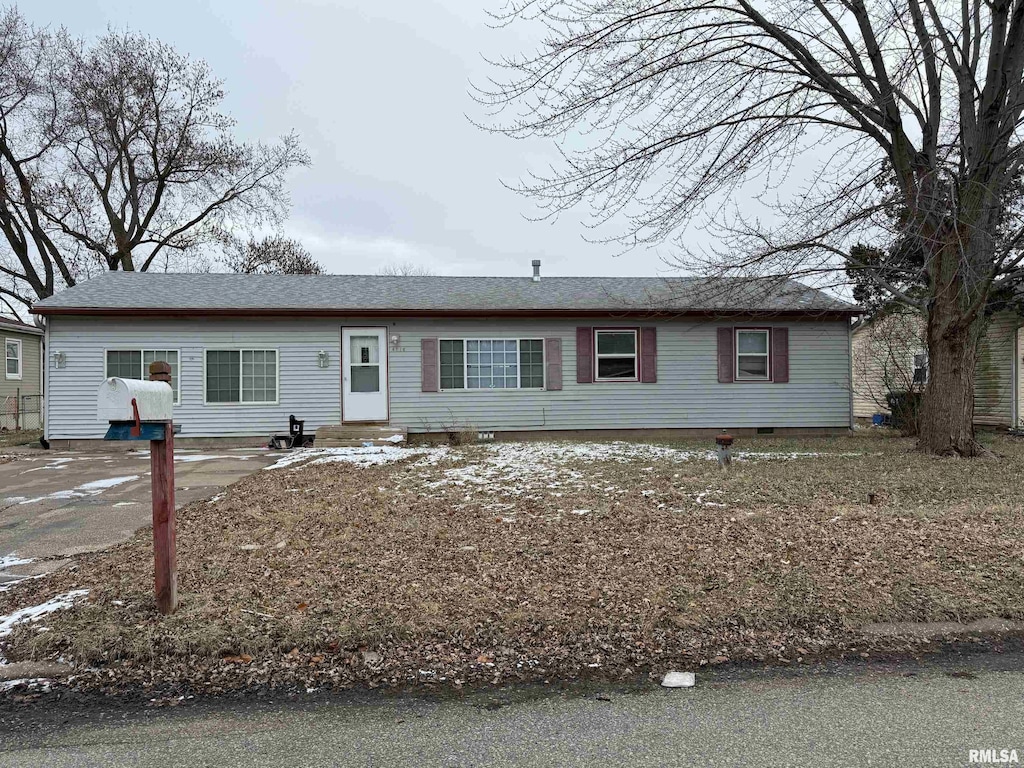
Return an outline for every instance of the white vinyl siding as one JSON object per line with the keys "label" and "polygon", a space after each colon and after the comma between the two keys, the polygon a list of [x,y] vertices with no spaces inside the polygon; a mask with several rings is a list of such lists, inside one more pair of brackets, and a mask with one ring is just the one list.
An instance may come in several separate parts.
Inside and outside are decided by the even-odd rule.
{"label": "white vinyl siding", "polygon": [[[635,322],[586,318],[441,318],[348,316],[335,318],[104,318],[56,315],[50,318],[51,349],[65,353],[66,365],[58,370],[50,363],[48,436],[52,439],[102,438],[107,426],[96,417],[95,391],[104,378],[102,349],[180,349],[182,406],[175,408],[175,423],[181,425],[181,437],[262,437],[287,430],[289,413],[304,421],[308,433],[323,425],[341,424],[340,344],[342,326],[387,326],[389,339],[389,381],[390,423],[415,433],[438,431],[454,423],[488,431],[502,431],[670,428],[815,427],[844,428],[849,424],[849,385],[848,322],[819,319],[762,323],[790,328],[790,383],[784,387],[767,382],[750,382],[741,387],[722,387],[717,384],[717,328],[737,324],[734,318],[722,322],[683,318],[653,320],[658,340],[658,383],[621,382],[612,387],[576,383],[576,327],[590,325],[635,329]],[[421,339],[562,339],[562,389],[460,390],[456,393],[422,392]],[[278,404],[268,405],[204,403],[204,358],[206,349],[277,349],[278,362]],[[319,368],[318,351],[329,351],[329,366]]]}

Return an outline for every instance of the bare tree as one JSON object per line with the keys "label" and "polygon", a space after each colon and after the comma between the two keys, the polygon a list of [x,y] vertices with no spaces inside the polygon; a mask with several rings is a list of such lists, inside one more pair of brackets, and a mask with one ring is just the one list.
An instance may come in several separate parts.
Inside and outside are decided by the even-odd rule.
{"label": "bare tree", "polygon": [[[771,3],[737,0],[512,0],[502,23],[537,22],[547,33],[537,52],[496,62],[502,71],[477,97],[498,114],[493,128],[515,137],[563,138],[563,163],[548,175],[531,175],[517,188],[538,198],[552,216],[580,203],[591,204],[597,222],[625,222],[614,235],[627,244],[658,242],[677,236],[688,225],[709,227],[721,245],[698,252],[677,237],[679,266],[724,274],[814,276],[841,275],[856,241],[886,250],[898,240],[920,250],[926,290],[921,298],[905,294],[884,262],[860,265],[871,280],[926,315],[930,369],[920,445],[936,453],[972,456],[981,451],[973,432],[974,370],[989,293],[1017,283],[1024,275],[1018,244],[1024,239],[1021,211],[1005,193],[1022,166],[1021,117],[1024,106],[1024,2],[1017,0],[780,0]],[[733,201],[741,189],[759,202],[743,210]]]}
{"label": "bare tree", "polygon": [[51,141],[44,136],[38,121],[37,105],[45,100],[45,83],[50,73],[48,50],[50,40],[46,34],[30,27],[14,9],[6,9],[0,16],[0,229],[8,245],[8,249],[0,249],[0,298],[12,313],[17,315],[16,307],[27,308],[33,299],[50,295],[61,285],[72,284],[76,250],[72,248],[67,257],[55,243],[40,208],[39,171],[40,159],[52,149]]}
{"label": "bare tree", "polygon": [[243,143],[233,138],[234,120],[222,112],[223,86],[204,62],[188,58],[164,43],[131,32],[110,32],[91,44],[62,32],[51,35],[28,26],[15,10],[8,10],[0,25],[0,53],[16,65],[0,74],[0,225],[14,254],[12,268],[2,272],[13,285],[5,293],[25,305],[98,270],[134,270],[194,268],[196,254],[231,239],[238,232],[280,223],[289,206],[283,178],[289,169],[309,162],[295,135],[286,135],[275,144]]}
{"label": "bare tree", "polygon": [[384,266],[379,269],[377,274],[381,276],[433,276],[434,272],[426,267],[408,262],[403,262],[396,264],[389,264]]}
{"label": "bare tree", "polygon": [[275,235],[257,241],[251,239],[245,243],[234,246],[225,263],[232,272],[247,274],[290,274],[317,275],[325,273],[323,268],[297,240]]}

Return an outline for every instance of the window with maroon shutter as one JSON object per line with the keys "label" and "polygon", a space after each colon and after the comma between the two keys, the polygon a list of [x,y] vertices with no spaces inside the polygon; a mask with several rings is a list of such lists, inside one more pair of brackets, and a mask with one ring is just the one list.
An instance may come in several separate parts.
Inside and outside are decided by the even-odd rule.
{"label": "window with maroon shutter", "polygon": [[789,379],[789,329],[782,327],[772,329],[772,378],[775,383],[787,383]]}
{"label": "window with maroon shutter", "polygon": [[546,372],[546,389],[550,391],[555,391],[562,390],[562,342],[561,338],[554,337],[544,339],[544,348]]}
{"label": "window with maroon shutter", "polygon": [[421,338],[421,388],[423,392],[439,392],[438,366],[438,338]]}
{"label": "window with maroon shutter", "polygon": [[734,329],[730,327],[719,327],[717,331],[718,380],[721,383],[733,383],[735,375],[734,346]]}
{"label": "window with maroon shutter", "polygon": [[594,374],[593,345],[593,327],[577,327],[576,332],[577,383],[592,383]]}
{"label": "window with maroon shutter", "polygon": [[641,355],[640,376],[640,381],[644,383],[657,383],[657,336],[655,327],[642,327],[641,332],[640,351]]}

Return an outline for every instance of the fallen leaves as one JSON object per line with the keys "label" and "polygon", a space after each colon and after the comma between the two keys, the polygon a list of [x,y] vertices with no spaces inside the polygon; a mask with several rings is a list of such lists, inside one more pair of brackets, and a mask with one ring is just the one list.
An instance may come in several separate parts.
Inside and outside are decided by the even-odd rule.
{"label": "fallen leaves", "polygon": [[95,600],[48,620],[48,633],[14,632],[9,657],[65,655],[85,665],[78,684],[107,687],[134,684],[176,686],[212,692],[262,685],[346,686],[455,685],[598,675],[612,677],[691,664],[794,660],[830,653],[867,653],[858,629],[862,623],[1024,616],[1024,523],[1019,490],[1024,471],[1024,444],[1005,441],[1002,460],[961,462],[924,457],[899,440],[883,445],[851,439],[833,442],[834,454],[788,460],[737,462],[727,477],[712,462],[676,459],[670,454],[563,451],[546,444],[496,451],[474,447],[452,450],[441,459],[368,467],[328,464],[257,474],[234,485],[220,501],[187,506],[179,512],[178,548],[181,609],[173,617],[161,618],[152,610],[150,532],[144,531],[122,546],[81,558],[78,572],[62,572],[0,595],[0,612],[15,599],[29,604],[72,588],[89,588]]}

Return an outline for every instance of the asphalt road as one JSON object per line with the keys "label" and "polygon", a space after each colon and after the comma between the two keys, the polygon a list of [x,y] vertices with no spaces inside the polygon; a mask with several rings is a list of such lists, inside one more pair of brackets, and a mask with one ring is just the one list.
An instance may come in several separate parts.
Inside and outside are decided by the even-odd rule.
{"label": "asphalt road", "polygon": [[519,691],[479,692],[459,698],[357,694],[348,697],[262,704],[206,703],[167,709],[105,709],[102,704],[81,705],[79,713],[40,704],[29,710],[0,712],[0,764],[7,766],[105,766],[204,766],[257,768],[267,766],[669,766],[917,767],[970,766],[970,749],[1015,749],[1024,761],[1024,665],[1019,657],[980,657],[923,667],[832,669],[809,674],[745,673],[712,679],[702,673],[694,690],[665,690],[652,685],[557,692]]}

